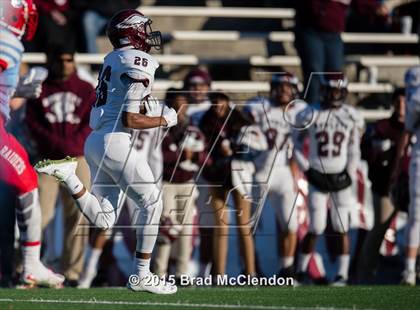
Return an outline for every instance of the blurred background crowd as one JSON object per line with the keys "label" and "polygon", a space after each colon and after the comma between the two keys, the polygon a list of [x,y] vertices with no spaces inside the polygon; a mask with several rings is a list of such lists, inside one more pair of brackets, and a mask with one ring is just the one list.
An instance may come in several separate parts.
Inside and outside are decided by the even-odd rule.
{"label": "blurred background crowd", "polygon": [[[168,8],[169,12],[151,11],[154,29],[162,31],[165,44],[156,57],[162,64],[157,71],[154,96],[178,110],[179,125],[168,131],[138,131],[133,136],[133,146],[138,151],[147,152],[156,181],[163,185],[164,208],[158,244],[152,261],[157,275],[248,274],[262,276],[277,274],[286,266],[278,239],[280,232],[271,201],[260,204],[241,195],[241,190],[232,185],[232,169],[233,147],[241,127],[252,125],[252,120],[242,107],[252,98],[263,96],[273,99],[274,84],[269,83],[273,72],[291,72],[299,78],[298,93],[309,104],[319,102],[321,95],[320,78],[312,72],[344,72],[350,81],[347,104],[355,105],[365,120],[360,132],[362,160],[354,187],[356,200],[350,233],[352,244],[351,250],[350,283],[399,283],[403,267],[403,232],[407,217],[407,203],[401,193],[398,207],[391,197],[391,164],[395,157],[399,134],[404,128],[405,94],[403,87],[403,74],[410,66],[419,65],[420,1],[398,0],[340,0],[275,1],[199,0],[190,1],[152,0],[34,0],[40,13],[38,30],[34,41],[25,45],[27,57],[21,74],[34,66],[43,66],[49,71],[40,98],[32,100],[13,99],[13,115],[8,127],[27,149],[33,163],[42,158],[59,159],[69,155],[78,158],[78,175],[85,185],[90,183],[90,172],[83,155],[84,140],[89,133],[89,112],[95,97],[96,78],[103,55],[111,50],[104,33],[108,19],[120,9],[138,8],[149,16],[147,9]],[[43,234],[43,262],[66,275],[66,285],[84,287],[123,284],[130,271],[135,239],[129,222],[135,209],[127,200],[118,225],[111,231],[103,232],[89,226],[81,215],[67,191],[49,177],[39,175],[39,184]],[[327,230],[311,259],[308,272],[313,280],[330,278],[337,267],[332,228],[328,222]],[[303,174],[296,174],[298,224],[298,247],[308,228],[308,214],[306,209],[308,186]],[[227,13],[254,7],[258,18],[249,13],[235,18],[215,14],[208,16],[187,10],[195,7],[226,9]],[[399,181],[408,185],[408,148]],[[189,148],[183,147],[185,132],[194,137]],[[281,17],[260,12],[259,8],[270,8]],[[171,15],[169,6],[186,11]],[[46,53],[46,61],[42,65],[37,53]],[[215,130],[224,137],[215,145]],[[15,270],[2,269],[2,274],[19,272],[19,265]],[[79,62],[87,54],[93,57]],[[3,253],[2,264],[8,259]]]}

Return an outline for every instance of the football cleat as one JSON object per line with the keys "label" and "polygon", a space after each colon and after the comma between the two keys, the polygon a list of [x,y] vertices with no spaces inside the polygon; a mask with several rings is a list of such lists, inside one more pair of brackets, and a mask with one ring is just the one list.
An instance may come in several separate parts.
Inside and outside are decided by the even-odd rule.
{"label": "football cleat", "polygon": [[71,175],[75,173],[77,166],[77,159],[68,156],[61,160],[52,160],[46,159],[39,162],[34,166],[35,170],[39,173],[47,174],[47,175],[55,177],[58,181],[63,182]]}
{"label": "football cleat", "polygon": [[307,272],[301,272],[303,271],[299,272],[296,275],[294,283],[295,286],[306,285],[310,284],[310,280],[309,276]]}
{"label": "football cleat", "polygon": [[348,280],[344,277],[340,275],[337,275],[334,280],[330,285],[336,287],[342,287],[347,286],[347,282]]}
{"label": "football cleat", "polygon": [[288,266],[290,267],[283,268],[279,271],[278,276],[281,277],[285,278],[290,277],[294,278],[295,276],[294,267],[292,266]]}
{"label": "football cleat", "polygon": [[22,274],[21,278],[21,282],[23,283],[26,288],[40,287],[53,288],[63,288],[63,282],[65,281],[65,277],[63,275],[56,273],[49,269],[44,266],[41,263],[38,267],[25,269]]}
{"label": "football cleat", "polygon": [[165,280],[165,278],[160,278],[156,275],[151,273],[141,278],[136,275],[131,275],[127,284],[127,288],[137,292],[142,291],[149,292],[155,294],[173,294],[177,292],[177,286],[170,283]]}
{"label": "football cleat", "polygon": [[413,271],[405,270],[402,275],[401,285],[415,286],[416,284],[416,275],[415,271]]}
{"label": "football cleat", "polygon": [[82,289],[87,289],[91,287],[91,285],[97,274],[97,271],[95,270],[91,271],[90,269],[90,271],[86,271],[81,275],[77,288]]}

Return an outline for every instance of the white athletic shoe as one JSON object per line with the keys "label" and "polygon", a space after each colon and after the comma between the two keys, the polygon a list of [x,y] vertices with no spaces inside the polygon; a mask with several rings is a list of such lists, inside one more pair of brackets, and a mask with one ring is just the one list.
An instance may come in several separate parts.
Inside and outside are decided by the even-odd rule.
{"label": "white athletic shoe", "polygon": [[404,285],[415,286],[416,284],[416,275],[415,271],[404,270],[403,274],[402,272],[403,279],[402,277],[401,284]]}
{"label": "white athletic shoe", "polygon": [[77,288],[82,289],[86,289],[91,287],[91,285],[97,274],[97,271],[95,270],[93,271],[86,271],[81,275]]}
{"label": "white athletic shoe", "polygon": [[34,167],[37,172],[49,175],[55,177],[58,181],[62,182],[66,180],[70,175],[75,173],[77,166],[77,159],[68,156],[61,160],[53,160],[45,159],[37,163]]}
{"label": "white athletic shoe", "polygon": [[177,292],[177,286],[167,282],[164,278],[160,278],[156,275],[150,272],[147,276],[142,277],[141,279],[136,275],[131,275],[127,284],[127,288],[137,292],[140,291],[144,291],[156,294],[173,294]]}
{"label": "white athletic shoe", "polygon": [[25,268],[22,274],[21,278],[21,282],[26,286],[30,288],[35,287],[60,288],[64,287],[63,286],[63,282],[65,281],[65,277],[63,275],[56,273],[51,270],[47,268],[41,263],[36,266],[29,268]]}

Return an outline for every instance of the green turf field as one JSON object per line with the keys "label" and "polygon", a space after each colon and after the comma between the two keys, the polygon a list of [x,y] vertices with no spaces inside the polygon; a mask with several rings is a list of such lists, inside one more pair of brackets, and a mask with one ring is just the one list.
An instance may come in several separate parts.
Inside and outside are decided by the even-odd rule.
{"label": "green turf field", "polygon": [[0,289],[0,309],[16,310],[21,309],[57,309],[61,310],[70,309],[99,309],[103,310],[112,309],[257,309],[284,309],[354,309],[395,309],[399,310],[412,309],[420,310],[420,287],[382,286],[357,286],[341,288],[321,287],[312,287],[283,288],[279,287],[241,288],[232,287],[228,288],[184,288],[174,295],[154,295],[147,293],[137,293],[121,288],[90,289],[86,290],[68,289],[57,290],[45,289],[15,290]]}

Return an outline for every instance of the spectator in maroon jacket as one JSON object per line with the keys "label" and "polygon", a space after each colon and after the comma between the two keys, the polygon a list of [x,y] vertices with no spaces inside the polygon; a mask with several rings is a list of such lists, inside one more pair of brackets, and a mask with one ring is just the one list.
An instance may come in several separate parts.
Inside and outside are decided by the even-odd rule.
{"label": "spectator in maroon jacket", "polygon": [[77,45],[77,19],[78,17],[76,13],[71,7],[71,0],[34,0],[35,3],[39,12],[39,27],[34,40],[36,50],[44,52],[48,51],[53,46],[66,46],[71,49],[75,50]]}
{"label": "spectator in maroon jacket", "polygon": [[[393,164],[397,153],[397,145],[404,131],[405,105],[405,90],[402,88],[397,88],[392,95],[392,101],[393,113],[390,118],[379,120],[369,128],[364,135],[362,141],[362,156],[367,162],[369,166],[369,178],[372,183],[372,189],[375,215],[374,226],[367,236],[362,247],[359,262],[358,274],[360,283],[372,283],[375,278],[375,273],[380,249],[385,233],[398,210],[407,208],[408,204],[408,172],[409,154],[407,148],[402,163],[402,172],[398,179],[398,185],[400,186],[397,200],[391,199],[391,189]],[[405,196],[403,192],[404,187],[406,191]]]}
{"label": "spectator in maroon jacket", "polygon": [[169,130],[162,143],[162,149],[164,161],[163,186],[163,209],[161,221],[160,233],[155,262],[157,276],[163,276],[167,274],[172,242],[176,241],[177,245],[176,278],[189,273],[188,266],[192,252],[193,216],[195,212],[195,201],[198,195],[194,178],[205,161],[206,156],[205,147],[205,138],[199,129],[192,125],[187,114],[188,102],[186,94],[177,92],[173,89],[169,89],[165,100],[167,105],[175,109],[178,114],[178,125]]}
{"label": "spectator in maroon jacket", "polygon": [[[320,96],[319,92],[320,88],[320,72],[331,71],[342,72],[344,64],[344,46],[340,35],[344,31],[347,12],[350,6],[365,15],[386,17],[388,15],[388,11],[385,6],[380,4],[379,0],[306,0],[304,1],[297,1],[296,7],[295,46],[301,60],[305,81],[305,87],[309,87],[305,100],[310,103],[319,102]],[[313,75],[310,80],[311,72]]]}
{"label": "spectator in maroon jacket", "polygon": [[[90,131],[88,123],[91,106],[95,99],[95,93],[92,86],[78,77],[74,60],[74,55],[71,50],[58,48],[47,55],[48,78],[43,82],[41,95],[38,99],[30,100],[27,105],[26,121],[40,157],[54,159],[58,159],[68,156],[78,157],[78,167],[75,173],[88,185],[90,181],[90,172],[83,155],[84,142]],[[54,178],[44,175],[39,175],[39,192],[42,214],[42,229],[46,227],[53,218],[58,192],[60,192],[64,207],[64,245],[61,265],[63,272],[70,284],[76,284],[83,267],[83,256],[87,235],[86,227],[78,224],[86,224],[78,210],[74,201],[67,191],[60,187]]]}

